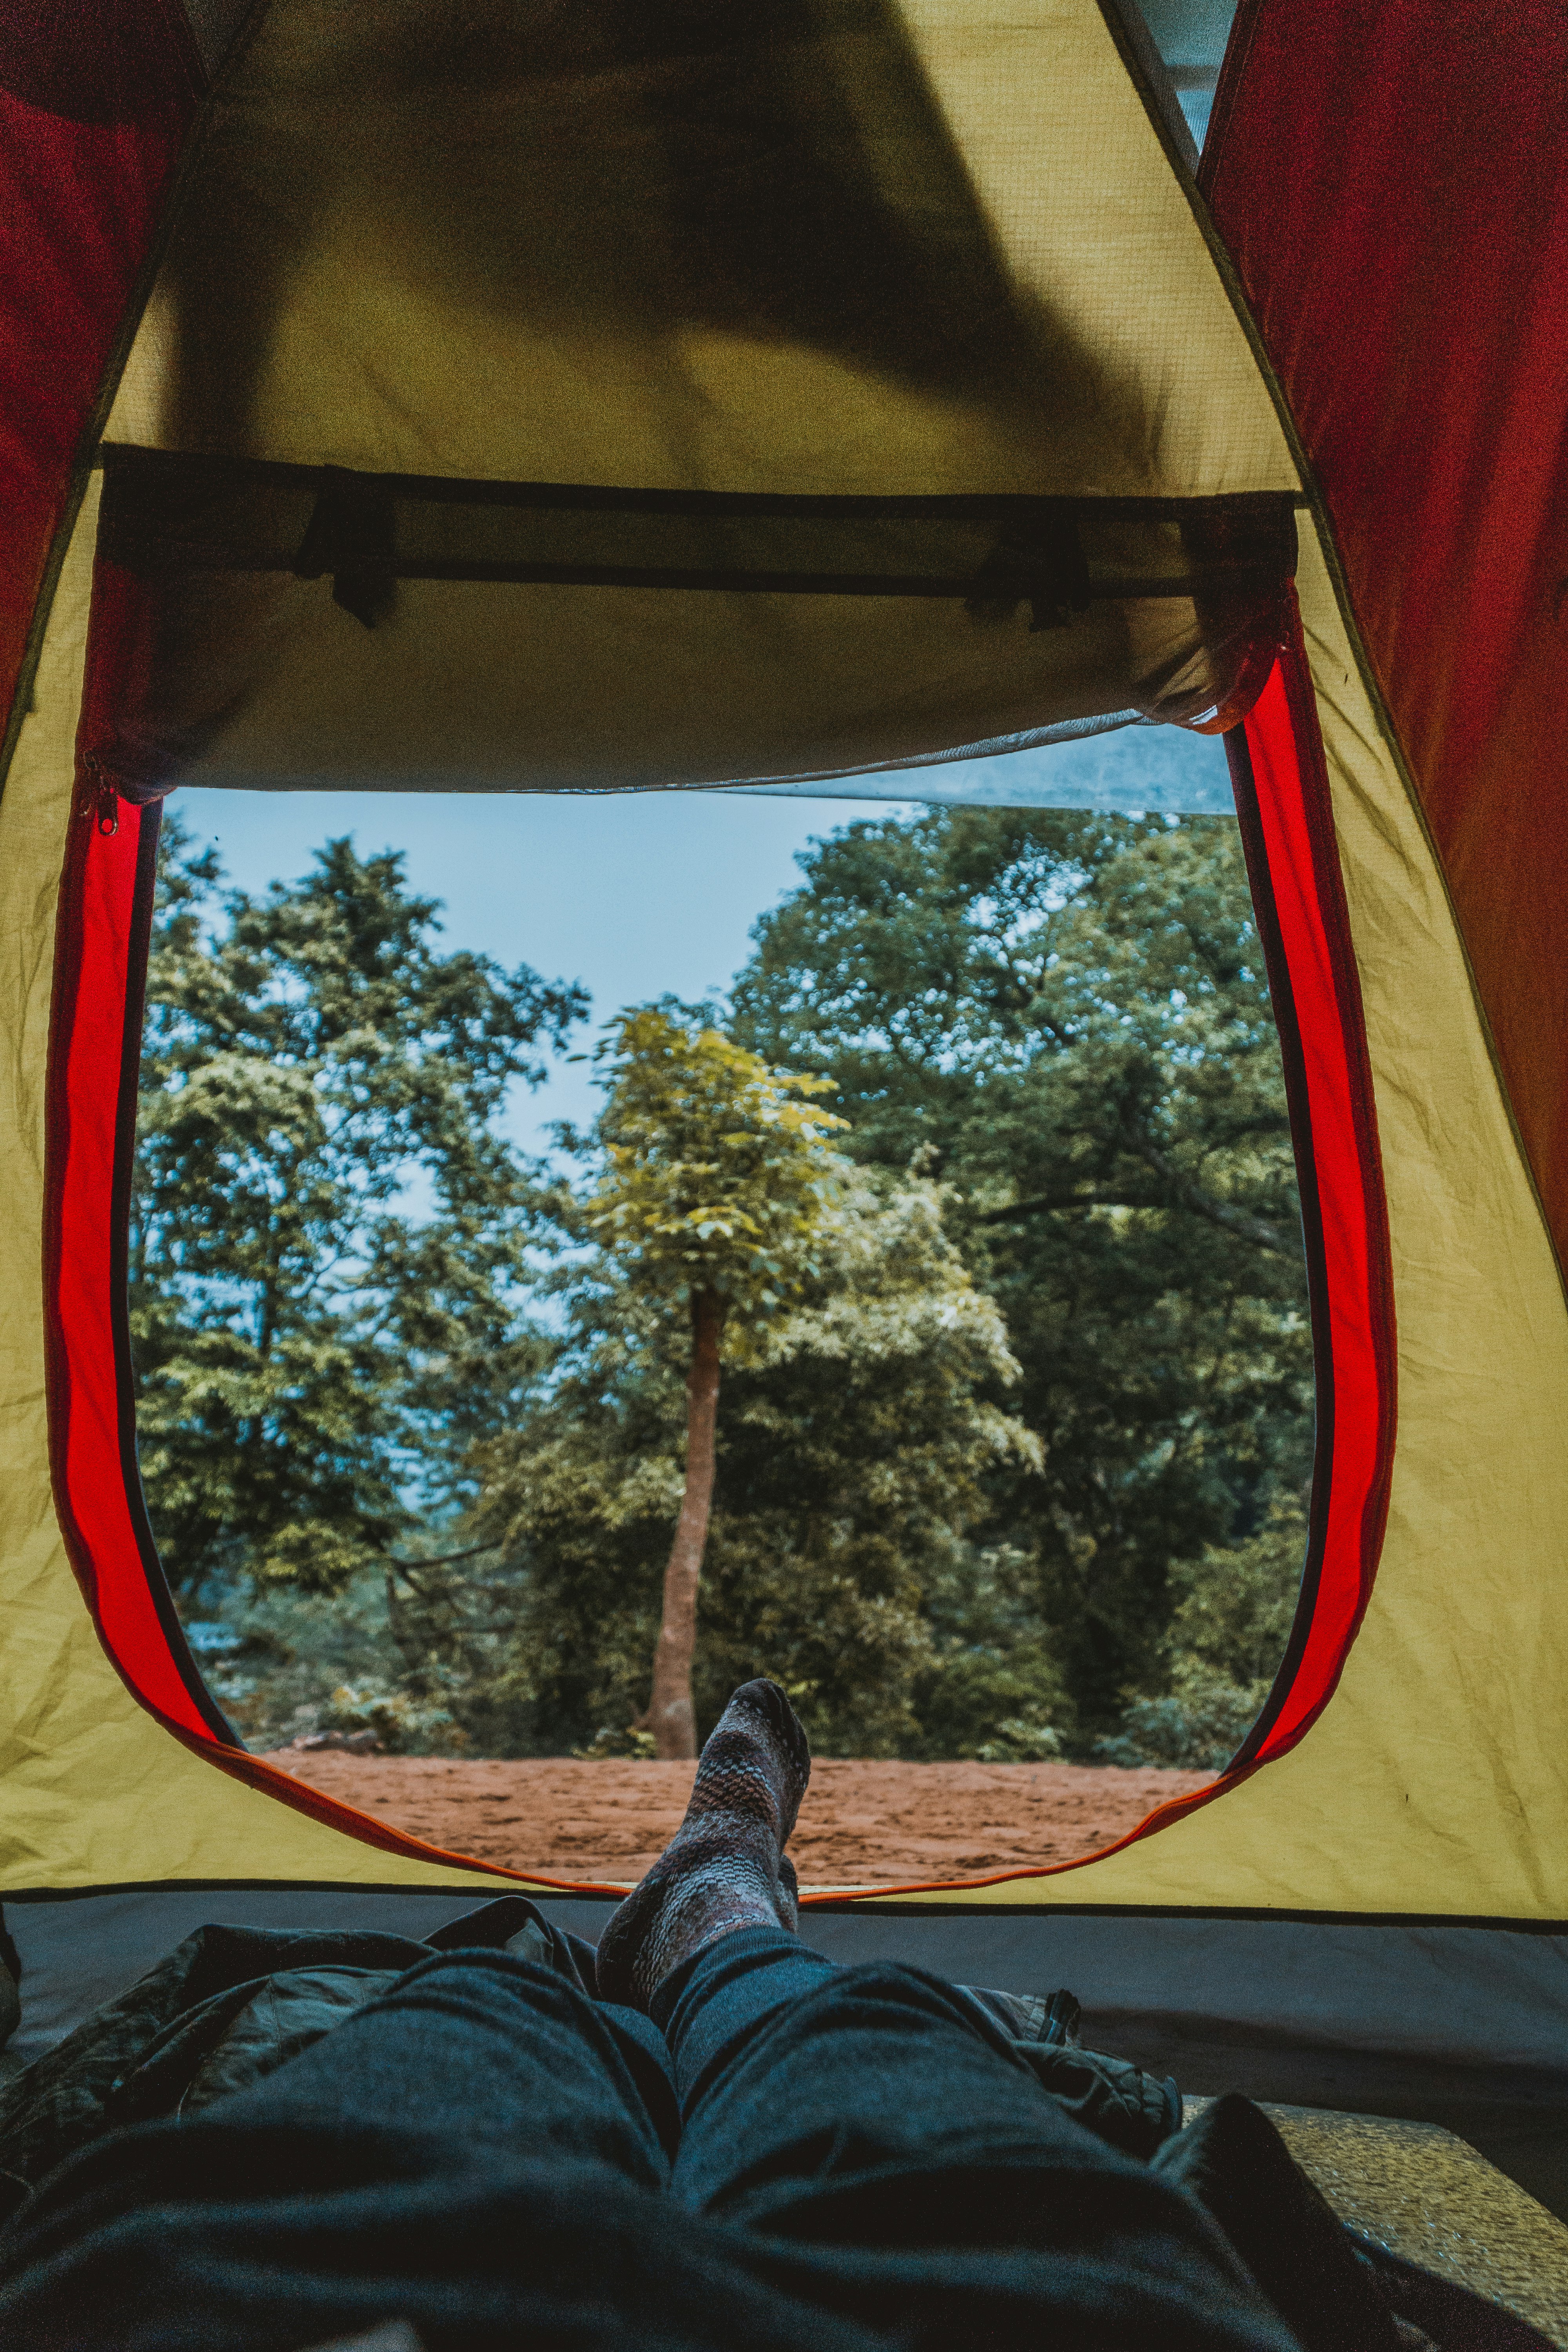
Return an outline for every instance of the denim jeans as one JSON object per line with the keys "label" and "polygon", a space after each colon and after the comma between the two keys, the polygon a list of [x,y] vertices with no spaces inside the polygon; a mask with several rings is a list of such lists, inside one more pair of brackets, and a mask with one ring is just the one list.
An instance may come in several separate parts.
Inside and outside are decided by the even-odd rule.
{"label": "denim jeans", "polygon": [[720,1939],[660,1987],[652,2019],[596,2000],[552,1969],[494,1948],[437,1953],[258,2086],[220,2099],[195,2116],[111,2133],[58,2168],[0,2236],[0,2338],[11,2352],[297,2352],[403,2318],[430,2352],[518,2352],[524,2344],[667,2352],[1040,2352],[1043,2346],[1121,2352],[1289,2352],[1294,2342],[1194,2198],[1082,2129],[1042,2090],[978,2001],[930,1975],[895,1965],[839,1969],[780,1930],[745,1928]]}

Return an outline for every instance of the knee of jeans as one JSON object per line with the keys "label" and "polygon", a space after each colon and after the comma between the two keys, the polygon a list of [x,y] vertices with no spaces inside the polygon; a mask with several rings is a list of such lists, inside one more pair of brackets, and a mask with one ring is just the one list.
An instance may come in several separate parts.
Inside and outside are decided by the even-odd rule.
{"label": "knee of jeans", "polygon": [[902,1962],[878,1961],[840,1968],[816,1988],[791,2001],[785,2013],[795,2034],[839,2029],[954,2035],[1003,2058],[1009,2065],[1026,2073],[1002,2025],[963,1989],[934,1974]]}
{"label": "knee of jeans", "polygon": [[812,1999],[830,2001],[838,1997],[849,2004],[880,2002],[891,2010],[901,2011],[938,2021],[948,2021],[976,2031],[983,2038],[1005,2044],[1008,2039],[1000,2026],[958,1985],[918,1967],[898,1961],[875,1961],[840,1968]]}
{"label": "knee of jeans", "polygon": [[[924,1971],[896,1962],[873,1962],[852,1967],[836,1967],[808,1988],[795,1990],[754,2016],[724,2057],[772,2063],[771,2053],[781,2043],[808,2042],[820,2033],[902,2031],[918,2034],[946,2029],[1016,2061],[1004,2031],[956,1986]],[[673,2019],[668,2028],[680,2042]]]}
{"label": "knee of jeans", "polygon": [[397,1981],[355,2013],[361,2017],[398,2009],[462,2010],[504,2016],[521,2002],[533,2011],[576,2021],[592,2013],[594,2003],[580,1989],[550,1967],[497,1949],[474,1948],[435,1953],[408,1970]]}

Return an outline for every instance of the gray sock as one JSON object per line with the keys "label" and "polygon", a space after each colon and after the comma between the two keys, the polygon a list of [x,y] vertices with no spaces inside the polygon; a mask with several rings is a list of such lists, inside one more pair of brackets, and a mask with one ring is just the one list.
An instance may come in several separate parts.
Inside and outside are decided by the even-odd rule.
{"label": "gray sock", "polygon": [[809,1779],[810,1759],[806,1737],[781,1687],[758,1679],[738,1688],[703,1749],[688,1811],[674,1839],[642,1882],[612,1916],[598,1946],[597,1983],[602,1997],[644,2009],[662,1979],[717,1937],[742,1926],[781,1926],[795,1933],[797,1924],[795,1873],[783,1854]]}

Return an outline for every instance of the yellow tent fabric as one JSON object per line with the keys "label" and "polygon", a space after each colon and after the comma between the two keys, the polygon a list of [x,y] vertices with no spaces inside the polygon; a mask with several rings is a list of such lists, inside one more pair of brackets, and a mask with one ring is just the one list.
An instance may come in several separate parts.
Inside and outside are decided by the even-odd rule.
{"label": "yellow tent fabric", "polygon": [[[687,184],[648,130],[647,60],[528,59],[493,6],[464,14],[491,68],[460,77],[413,0],[339,14],[269,0],[224,66],[187,154],[124,375],[91,425],[0,814],[0,1164],[7,1202],[0,1305],[7,1475],[0,1519],[1,1895],[242,1883],[482,1893],[486,1874],[299,1802],[129,1686],[96,1632],[51,1470],[47,1301],[53,1083],[68,1057],[56,936],[118,782],[122,811],[181,776],[280,788],[321,777],[436,788],[671,782],[889,761],[1132,706],[1215,720],[1225,648],[1274,618],[1281,562],[1226,550],[1295,517],[1297,577],[1372,1066],[1394,1272],[1399,1421],[1387,1538],[1366,1616],[1321,1716],[1289,1751],[1089,1866],[920,1895],[928,1915],[1094,1912],[1553,1924],[1568,1916],[1568,1786],[1554,1715],[1568,1664],[1567,1308],[1489,1050],[1443,881],[1363,660],[1321,508],[1207,215],[1115,16],[1090,0],[816,0],[784,94],[805,156],[889,274],[885,316],[856,310],[866,285],[786,287],[793,310],[759,303],[794,184]],[[500,512],[647,527],[634,571],[724,574],[728,586],[480,576],[474,563],[595,570],[586,539],[483,539]],[[1013,530],[987,625],[984,594],[831,595],[733,583],[747,570],[938,579],[987,562],[975,520]],[[400,574],[395,533],[416,526],[450,550],[421,507],[464,515],[458,573]],[[627,493],[621,508],[486,500],[498,484]],[[286,503],[308,533],[253,562]],[[925,499],[1023,502],[942,515],[895,506]],[[712,507],[724,499],[821,502],[812,513]],[[674,95],[697,121],[714,94],[679,79]]]}
{"label": "yellow tent fabric", "polygon": [[0,937],[5,942],[0,1021],[0,1184],[5,1201],[6,1278],[0,1286],[0,1408],[6,1466],[0,1499],[0,1779],[5,1790],[0,1889],[84,1887],[230,1876],[472,1885],[471,1873],[387,1855],[237,1783],[184,1748],[132,1698],[100,1645],[65,1549],[51,1489],[42,1295],[46,1086],[57,908],[67,828],[76,793],[73,740],[87,632],[97,499],[89,497],[80,514],[55,600],[36,690],[0,807]]}
{"label": "yellow tent fabric", "polygon": [[[1098,7],[1035,5],[1005,20],[931,5],[768,10],[715,57],[574,20],[556,37],[482,7],[456,36],[403,0],[331,18],[296,0],[271,0],[216,89],[147,311],[107,425],[106,557],[140,578],[159,653],[107,759],[124,777],[272,786],[327,779],[427,789],[664,785],[830,772],[1131,709],[1210,719],[1227,693],[1223,641],[1249,612],[1218,622],[1198,516],[1154,501],[1236,500],[1218,519],[1260,561],[1299,482],[1282,428],[1188,200]],[[973,601],[910,591],[962,573],[1051,580],[1057,532],[1080,534],[1089,603],[1071,625],[975,623]],[[381,561],[384,585],[346,589],[345,574]]]}
{"label": "yellow tent fabric", "polygon": [[1298,578],[1332,787],[1335,823],[1360,966],[1389,1200],[1398,1339],[1399,1429],[1389,1523],[1370,1608],[1329,1706],[1300,1745],[1218,1800],[1085,1869],[1008,1881],[986,1891],[993,1902],[1190,1905],[1559,1921],[1568,1915],[1568,1768],[1557,1721],[1568,1661],[1568,1314],[1541,1214],[1504,1104],[1440,873],[1371,698],[1321,547],[1305,539]]}

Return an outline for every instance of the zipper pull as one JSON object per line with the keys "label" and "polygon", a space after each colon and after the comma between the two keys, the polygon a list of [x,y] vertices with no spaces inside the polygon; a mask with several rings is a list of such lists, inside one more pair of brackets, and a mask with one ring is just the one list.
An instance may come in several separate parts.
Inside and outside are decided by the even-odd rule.
{"label": "zipper pull", "polygon": [[119,831],[119,794],[114,782],[105,770],[100,752],[94,750],[87,754],[84,763],[87,785],[81,803],[83,814],[95,814],[95,829],[101,837],[114,836]]}

